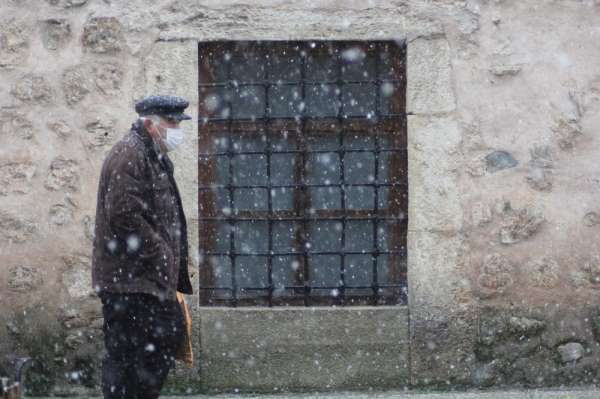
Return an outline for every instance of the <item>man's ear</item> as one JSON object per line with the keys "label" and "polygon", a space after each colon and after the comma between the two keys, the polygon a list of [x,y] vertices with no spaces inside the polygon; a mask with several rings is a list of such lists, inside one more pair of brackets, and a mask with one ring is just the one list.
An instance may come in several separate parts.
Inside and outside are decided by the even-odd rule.
{"label": "man's ear", "polygon": [[152,122],[149,118],[145,118],[141,121],[143,121],[143,125],[146,130],[148,130],[150,126],[152,123]]}
{"label": "man's ear", "polygon": [[144,119],[143,120],[143,125],[145,129],[150,135],[156,139],[158,139],[157,134],[160,135],[159,131],[158,133],[156,127],[151,127],[154,123],[150,118],[146,118]]}

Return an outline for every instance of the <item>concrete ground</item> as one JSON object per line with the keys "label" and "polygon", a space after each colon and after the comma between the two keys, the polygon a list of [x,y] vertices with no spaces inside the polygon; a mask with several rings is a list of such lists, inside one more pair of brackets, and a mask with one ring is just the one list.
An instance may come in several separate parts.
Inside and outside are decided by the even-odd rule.
{"label": "concrete ground", "polygon": [[[165,399],[278,399],[600,399],[600,388],[594,387],[567,389],[537,389],[498,391],[476,391],[454,392],[410,392],[398,391],[376,392],[369,393],[365,392],[339,392],[298,394],[294,393],[286,394],[229,394],[207,395],[173,396],[163,397]],[[98,397],[80,396],[72,399],[102,399]]]}
{"label": "concrete ground", "polygon": [[[288,394],[236,395],[232,394],[218,395],[202,395],[185,397],[191,399],[206,399],[210,398],[219,399],[249,399],[253,398],[258,399],[600,399],[600,388],[592,387],[579,389],[529,390],[491,391],[447,392],[435,392],[423,393],[395,391],[366,393],[348,392],[316,393],[304,394]],[[170,399],[175,399],[178,397],[170,397]]]}

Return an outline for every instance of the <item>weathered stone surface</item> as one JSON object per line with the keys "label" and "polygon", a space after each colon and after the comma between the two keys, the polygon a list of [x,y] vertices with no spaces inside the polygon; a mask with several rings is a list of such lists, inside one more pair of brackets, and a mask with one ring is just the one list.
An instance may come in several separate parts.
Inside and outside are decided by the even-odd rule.
{"label": "weathered stone surface", "polygon": [[490,362],[484,363],[478,367],[475,368],[473,373],[472,382],[475,386],[486,387],[490,387],[496,384],[500,384],[502,380],[501,371],[504,365],[501,361],[497,360],[491,360]]}
{"label": "weathered stone surface", "polygon": [[512,168],[518,165],[517,161],[509,152],[505,151],[495,151],[485,156],[486,166],[486,171],[490,173],[494,173],[501,170],[505,169]]}
{"label": "weathered stone surface", "polygon": [[545,169],[540,168],[536,167],[530,167],[528,174],[525,179],[529,186],[533,189],[537,191],[551,191],[553,185],[551,172]]}
{"label": "weathered stone surface", "polygon": [[38,269],[28,266],[19,265],[9,268],[8,288],[13,291],[20,292],[27,292],[36,289],[42,285],[44,281],[42,275]]}
{"label": "weathered stone surface", "polygon": [[62,276],[64,284],[70,296],[75,299],[79,299],[87,297],[92,294],[91,271],[91,260],[88,256],[82,255],[74,255],[63,258],[67,268]]}
{"label": "weathered stone surface", "polygon": [[85,343],[85,339],[83,335],[82,331],[77,331],[77,332],[69,334],[66,338],[65,343],[66,346],[72,349],[76,349],[77,348]]}
{"label": "weathered stone surface", "polygon": [[512,336],[513,335],[505,337],[503,341],[492,346],[478,348],[478,356],[483,360],[489,361],[492,360],[498,360],[505,364],[509,364],[521,358],[526,358],[535,352],[540,346],[540,337]]}
{"label": "weathered stone surface", "polygon": [[525,384],[533,387],[538,386],[551,385],[555,383],[555,379],[557,367],[554,361],[554,354],[552,350],[541,347],[534,353],[518,359],[504,370],[504,374],[507,375],[506,381],[510,384]]}
{"label": "weathered stone surface", "polygon": [[70,68],[65,71],[62,77],[62,86],[67,104],[72,106],[78,103],[84,99],[90,91],[92,83],[89,79],[89,71],[85,66],[79,65]]}
{"label": "weathered stone surface", "polygon": [[42,38],[42,42],[45,48],[49,50],[56,50],[62,47],[71,37],[71,27],[69,23],[66,19],[49,19],[42,22],[41,32]]}
{"label": "weathered stone surface", "polygon": [[576,120],[564,118],[560,118],[552,129],[554,133],[560,149],[564,150],[568,150],[573,148],[575,144],[578,140],[583,134],[582,129],[578,121]]}
{"label": "weathered stone surface", "polygon": [[70,137],[71,136],[73,132],[71,127],[63,120],[59,120],[51,122],[50,123],[49,121],[47,125],[50,130],[55,133],[58,137],[62,139],[66,139]]}
{"label": "weathered stone surface", "polygon": [[512,316],[508,318],[508,322],[507,324],[509,332],[520,335],[523,335],[531,337],[536,335],[546,328],[546,322],[526,317],[516,316]]}
{"label": "weathered stone surface", "polygon": [[600,314],[596,314],[591,317],[592,334],[593,332],[594,339],[596,342],[600,342]]}
{"label": "weathered stone surface", "polygon": [[95,149],[105,147],[112,142],[116,135],[114,126],[115,122],[114,120],[110,120],[98,118],[95,121],[91,122],[86,125],[86,129],[88,133],[87,142],[89,148]]}
{"label": "weathered stone surface", "polygon": [[518,64],[496,64],[491,67],[489,71],[495,76],[500,77],[515,76],[520,73],[522,69],[522,65]]}
{"label": "weathered stone surface", "polygon": [[49,218],[50,222],[56,225],[64,225],[69,223],[73,218],[73,210],[65,205],[63,204],[55,204],[50,207]]}
{"label": "weathered stone surface", "polygon": [[592,256],[589,260],[584,263],[582,267],[582,270],[587,281],[587,282],[595,285],[600,284],[600,256]]}
{"label": "weathered stone surface", "polygon": [[[436,309],[442,309],[446,306],[450,306],[448,302],[450,296],[454,301],[459,299],[454,297],[458,292],[462,279],[457,273],[457,269],[464,267],[463,249],[463,238],[458,234],[449,234],[445,232],[409,231],[407,235],[408,246],[407,251],[413,255],[408,260],[409,302],[413,309],[429,308],[433,303]],[[446,300],[442,300],[445,296]]]}
{"label": "weathered stone surface", "polygon": [[554,167],[554,155],[552,150],[550,146],[544,145],[536,145],[530,149],[530,155],[531,159],[530,161],[530,165],[540,168],[548,169]]}
{"label": "weathered stone surface", "polygon": [[25,113],[12,108],[4,108],[0,110],[0,133],[2,138],[9,138],[16,137],[27,140],[32,138],[34,135],[34,131],[32,123],[27,117]]}
{"label": "weathered stone surface", "polygon": [[[306,7],[288,1],[245,4],[200,4],[193,0],[156,0],[154,9],[141,1],[88,0],[82,9],[63,10],[67,0],[51,0],[55,6],[35,0],[4,0],[8,16],[23,11],[23,27],[50,18],[68,18],[73,35],[53,53],[43,48],[40,34],[22,36],[31,42],[17,71],[0,72],[0,89],[8,103],[17,101],[7,92],[25,70],[41,72],[57,90],[46,113],[35,106],[18,108],[35,118],[35,141],[10,140],[4,154],[22,160],[13,148],[40,161],[41,165],[59,154],[80,161],[82,178],[93,178],[101,161],[100,151],[88,151],[86,125],[92,111],[119,121],[119,127],[133,116],[131,100],[142,94],[171,92],[187,96],[192,102],[190,110],[197,113],[198,37],[203,40],[277,37],[278,31],[298,40],[305,38],[407,37],[408,56],[420,62],[409,63],[408,115],[416,109],[442,119],[422,141],[418,130],[416,144],[408,144],[411,191],[411,221],[425,222],[414,225],[408,257],[411,291],[416,293],[410,319],[432,317],[432,324],[418,323],[413,335],[419,338],[412,363],[420,361],[431,371],[422,378],[419,367],[404,369],[417,381],[452,385],[451,371],[465,367],[461,355],[468,351],[468,342],[458,356],[451,343],[450,320],[439,317],[462,305],[455,299],[464,292],[460,281],[475,274],[473,287],[477,286],[477,263],[461,262],[456,253],[457,241],[466,240],[468,258],[476,261],[488,253],[498,251],[520,267],[505,298],[476,302],[528,306],[534,302],[549,303],[539,312],[544,315],[559,305],[562,312],[570,313],[587,301],[594,301],[597,291],[563,289],[564,277],[581,263],[576,259],[594,252],[593,228],[585,228],[581,221],[586,212],[598,212],[590,195],[600,189],[593,162],[598,144],[594,130],[598,124],[598,74],[593,67],[600,54],[592,40],[577,40],[592,35],[596,10],[593,0],[537,3],[534,7],[515,7],[502,0],[360,2],[338,7],[338,2],[323,2]],[[577,79],[578,122],[585,133],[575,153],[560,154],[557,172],[547,170],[543,162],[519,167],[490,176],[485,174],[485,160],[472,169],[480,181],[471,180],[465,166],[478,154],[485,155],[495,149],[507,149],[522,163],[527,162],[525,151],[535,142],[549,142],[558,152],[559,146],[548,127],[552,103],[561,111],[571,106],[566,96],[571,77]],[[529,352],[536,342],[507,333],[506,340],[499,340],[497,354],[507,358],[525,353],[516,363],[482,360],[482,385],[501,382],[554,384],[556,375],[542,367],[574,368],[571,364],[559,366],[556,348]],[[533,243],[499,248],[496,232],[501,215],[491,217],[487,206],[466,210],[476,201],[488,205],[505,195],[516,201],[537,201],[552,222]],[[115,15],[123,25],[120,53],[95,54],[81,39],[85,17]],[[197,146],[191,142],[173,156],[189,217],[197,216]],[[64,105],[60,78],[64,67],[82,61],[89,67],[90,94],[71,111]],[[535,274],[525,260],[536,260],[548,254],[561,254],[561,289],[536,289]],[[65,229],[48,228],[48,234],[56,232],[58,242],[88,244],[93,235],[93,203],[81,210],[92,217],[74,214],[79,225]],[[477,121],[471,132],[461,127],[463,138],[457,152],[446,141],[449,134],[453,142],[455,130],[443,118]],[[514,77],[504,69],[498,78],[487,70],[490,65],[512,65],[521,62],[531,65]],[[39,223],[48,226],[47,208],[64,196],[62,189],[47,196]],[[257,381],[249,374],[268,367],[267,360],[246,359],[263,367],[246,367],[248,385],[235,385],[243,390]],[[34,199],[44,194],[45,169],[40,179],[33,179],[30,194]],[[69,295],[66,285],[42,300],[53,305]],[[469,325],[456,329],[456,341],[469,342]],[[108,60],[126,74],[121,78],[118,72],[96,68]],[[473,225],[454,224],[455,216],[464,221],[463,212],[472,215]],[[549,284],[545,278],[554,275],[539,264],[541,286]],[[549,181],[559,193],[541,195],[531,190],[546,190]],[[197,126],[189,122],[185,137],[198,137]],[[64,121],[65,125],[45,133],[44,124]],[[92,301],[79,299],[70,301],[77,308]],[[226,371],[231,359],[227,356],[218,360]],[[89,321],[81,311],[80,332]],[[67,372],[81,369],[69,359]],[[355,362],[343,378],[354,378]],[[35,252],[48,240],[36,238]],[[1,198],[11,206],[22,198]],[[197,327],[207,320],[199,309]],[[118,107],[111,106],[110,96],[118,97]],[[16,299],[29,302],[31,296],[25,293]],[[208,368],[220,378],[229,374]],[[437,45],[442,50],[420,51]],[[592,285],[584,272],[585,288]],[[495,60],[489,56],[497,52],[502,56]],[[560,343],[575,340],[562,336]],[[131,55],[126,46],[139,52]],[[362,364],[377,360],[378,354]],[[378,385],[365,380],[366,387]],[[156,41],[159,36],[173,41]],[[531,186],[524,180],[529,173]],[[567,192],[570,200],[563,204]],[[24,209],[14,215],[25,215]]]}
{"label": "weathered stone surface", "polygon": [[490,206],[482,202],[477,202],[472,205],[471,212],[471,221],[472,225],[479,227],[489,224],[492,220],[492,212]]}
{"label": "weathered stone surface", "polygon": [[437,39],[415,39],[407,49],[407,76],[413,77],[407,80],[407,112],[417,114],[452,112],[456,106],[456,102],[452,85],[449,42],[444,38]]}
{"label": "weathered stone surface", "polygon": [[577,342],[571,342],[563,345],[558,346],[557,349],[563,363],[567,363],[572,362],[578,360],[584,356],[585,351],[584,346]]}
{"label": "weathered stone surface", "polygon": [[480,297],[485,298],[503,294],[508,288],[512,286],[514,281],[512,275],[513,271],[513,267],[509,261],[503,256],[497,253],[494,253],[486,256],[483,261],[477,283],[478,283],[478,288],[477,292]]}
{"label": "weathered stone surface", "polygon": [[112,63],[101,63],[94,66],[95,85],[103,94],[114,95],[119,94],[124,74],[122,67],[118,64]]}
{"label": "weathered stone surface", "polygon": [[56,225],[64,225],[69,223],[73,221],[75,211],[78,207],[75,201],[71,197],[66,197],[64,203],[55,204],[50,207],[49,216],[50,222]]}
{"label": "weathered stone surface", "polygon": [[514,244],[529,238],[538,231],[545,219],[540,210],[528,206],[520,210],[506,209],[503,216],[503,222],[499,234],[500,242],[507,245]]}
{"label": "weathered stone surface", "polygon": [[225,387],[251,386],[258,389],[314,389],[327,385],[331,388],[367,387],[375,382],[380,387],[408,383],[408,328],[406,306],[383,307],[321,307],[309,308],[297,307],[286,309],[280,308],[244,308],[208,307],[200,309],[199,334],[203,351],[203,362],[206,372],[201,377],[206,387]]}
{"label": "weathered stone surface", "polygon": [[552,188],[552,177],[550,169],[553,168],[553,158],[550,150],[548,146],[543,147],[536,147],[530,151],[531,154],[530,169],[526,180],[533,189],[540,191],[550,191]]}
{"label": "weathered stone surface", "polygon": [[0,196],[5,196],[9,194],[26,194],[30,192],[31,188],[31,181],[35,174],[36,166],[30,162],[8,162],[10,163],[0,164]]}
{"label": "weathered stone surface", "polygon": [[408,153],[408,168],[409,180],[421,182],[409,186],[408,190],[413,206],[409,206],[409,230],[459,230],[463,222],[463,218],[457,184],[461,160],[459,156],[461,137],[461,132],[456,121],[450,117],[433,117],[420,115],[408,117],[408,145],[410,149]]}
{"label": "weathered stone surface", "polygon": [[[546,378],[553,373],[555,363],[551,352],[542,342],[542,335],[547,328],[547,322],[521,314],[515,314],[513,309],[488,306],[481,309],[481,313],[479,317],[479,328],[480,336],[475,349],[475,354],[482,368],[485,365],[495,363],[496,367],[489,367],[484,374],[485,378],[483,381],[507,382],[512,384],[517,383],[531,383],[536,381],[540,378]],[[532,366],[529,370],[525,367],[529,362]],[[540,385],[538,380],[534,385]]]}
{"label": "weathered stone surface", "polygon": [[84,234],[89,241],[92,242],[94,241],[95,233],[95,224],[94,220],[91,216],[87,215],[83,218],[82,222],[83,226]]}
{"label": "weathered stone surface", "polygon": [[47,0],[51,5],[58,6],[65,8],[78,7],[85,5],[88,1],[89,0]]}
{"label": "weathered stone surface", "polygon": [[80,181],[79,183],[78,162],[74,160],[66,159],[62,157],[56,157],[51,163],[49,171],[46,179],[45,186],[48,190],[56,191],[65,189],[71,192],[79,191]]}
{"label": "weathered stone surface", "polygon": [[0,235],[2,238],[10,243],[23,243],[31,238],[37,230],[37,228],[33,221],[9,213],[5,211],[0,210]]}
{"label": "weathered stone surface", "polygon": [[82,328],[86,327],[88,325],[89,321],[87,318],[83,317],[79,314],[76,315],[71,317],[65,317],[63,321],[63,324],[65,328],[70,330]]}
{"label": "weathered stone surface", "polygon": [[587,273],[583,270],[583,266],[578,270],[574,270],[569,273],[570,283],[576,288],[586,288],[590,287],[590,281],[588,277],[588,273]]}
{"label": "weathered stone surface", "polygon": [[122,27],[117,18],[111,17],[96,17],[88,21],[84,28],[83,39],[82,37],[84,47],[95,53],[113,53],[118,52],[123,48]]}
{"label": "weathered stone surface", "polygon": [[24,102],[32,104],[46,104],[52,99],[53,91],[47,80],[43,76],[34,74],[26,74],[19,79],[13,86],[11,90],[11,94],[18,99]]}
{"label": "weathered stone surface", "polygon": [[533,286],[544,288],[551,288],[556,286],[560,281],[558,273],[560,269],[558,264],[553,258],[543,257],[545,258],[529,261],[525,267],[528,272]]}
{"label": "weathered stone surface", "polygon": [[29,42],[29,30],[23,22],[14,19],[0,21],[0,69],[4,68],[9,69],[22,65],[26,62],[28,54]]}
{"label": "weathered stone surface", "polygon": [[583,220],[583,224],[589,227],[595,226],[599,224],[600,224],[600,215],[596,212],[589,212],[584,215]]}
{"label": "weathered stone surface", "polygon": [[462,145],[463,151],[480,151],[485,149],[485,144],[482,135],[480,123],[478,120],[467,123],[463,122],[461,127],[463,132]]}
{"label": "weathered stone surface", "polygon": [[473,177],[480,177],[485,175],[486,169],[486,163],[485,156],[481,155],[477,155],[468,162],[466,166],[466,170],[469,175]]}

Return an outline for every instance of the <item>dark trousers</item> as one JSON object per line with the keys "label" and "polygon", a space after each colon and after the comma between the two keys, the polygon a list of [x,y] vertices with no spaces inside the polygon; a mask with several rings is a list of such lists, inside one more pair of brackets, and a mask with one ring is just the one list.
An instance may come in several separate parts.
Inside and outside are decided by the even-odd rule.
{"label": "dark trousers", "polygon": [[105,399],[146,399],[157,398],[170,369],[174,366],[174,356],[184,337],[184,321],[180,306],[176,301],[160,301],[157,297],[146,294],[109,294],[103,293],[101,297],[103,305],[105,347],[107,352],[102,365],[102,391]]}

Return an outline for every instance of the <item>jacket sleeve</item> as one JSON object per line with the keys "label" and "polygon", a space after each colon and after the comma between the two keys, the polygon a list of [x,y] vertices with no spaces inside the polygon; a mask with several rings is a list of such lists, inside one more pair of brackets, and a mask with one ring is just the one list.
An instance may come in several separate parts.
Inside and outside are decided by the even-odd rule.
{"label": "jacket sleeve", "polygon": [[109,244],[109,250],[113,252],[124,253],[132,258],[145,260],[152,264],[168,264],[173,255],[168,243],[163,239],[151,219],[150,211],[152,204],[148,188],[150,184],[146,180],[146,161],[137,153],[131,157],[120,157],[109,173],[109,180],[105,203],[106,213],[111,231],[117,236],[117,240]]}

